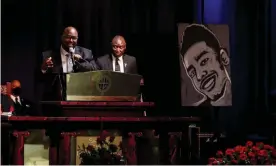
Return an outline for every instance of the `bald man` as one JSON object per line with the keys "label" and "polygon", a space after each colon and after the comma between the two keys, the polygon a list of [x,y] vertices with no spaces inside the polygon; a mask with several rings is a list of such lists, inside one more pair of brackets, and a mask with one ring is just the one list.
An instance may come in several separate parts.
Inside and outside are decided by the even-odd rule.
{"label": "bald man", "polygon": [[92,51],[88,49],[78,46],[77,47],[78,37],[78,31],[73,27],[66,27],[63,32],[63,33],[61,37],[61,45],[59,49],[50,50],[42,53],[43,55],[43,61],[41,67],[42,74],[43,73],[52,73],[50,72],[59,73],[83,72],[90,71],[98,69],[93,59]]}
{"label": "bald man", "polygon": [[13,80],[11,83],[11,94],[7,95],[1,95],[1,100],[3,112],[8,112],[13,115],[20,115],[22,116],[27,115],[31,115],[35,114],[34,110],[32,109],[32,105],[30,101],[24,99],[21,95],[21,85],[20,81],[16,80]]}
{"label": "bald man", "polygon": [[134,74],[137,74],[137,71],[136,58],[132,56],[125,54],[126,46],[126,42],[123,36],[120,36],[118,35],[114,37],[111,43],[112,49],[112,53],[104,55],[105,56],[100,57],[97,59],[97,63],[100,69],[103,70],[110,70],[118,72]]}
{"label": "bald man", "polygon": [[41,71],[39,74],[39,81],[44,84],[40,90],[38,91],[42,91],[42,100],[49,100],[53,101],[58,100],[65,100],[65,77],[59,74],[68,73],[85,72],[90,71],[97,70],[97,66],[93,58],[92,51],[86,48],[81,47],[77,46],[78,38],[78,31],[73,27],[66,27],[63,32],[61,39],[61,46],[57,49],[49,50],[42,53],[42,58]]}

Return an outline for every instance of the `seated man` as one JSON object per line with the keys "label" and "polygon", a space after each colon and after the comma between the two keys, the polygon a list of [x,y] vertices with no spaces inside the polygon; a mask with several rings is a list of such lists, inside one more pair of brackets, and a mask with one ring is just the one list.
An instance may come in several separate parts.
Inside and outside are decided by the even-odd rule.
{"label": "seated man", "polygon": [[[33,109],[33,104],[26,100],[21,96],[21,85],[20,81],[14,79],[11,83],[11,93],[12,94],[6,95],[1,94],[1,114],[10,116],[11,115],[21,116],[30,115],[35,115],[35,113]],[[2,132],[2,139],[1,141],[3,146],[1,147],[2,155],[3,159],[2,164],[12,164],[13,160],[12,155],[13,157],[14,149],[14,144],[15,138],[10,132],[10,130],[7,130],[3,129]]]}
{"label": "seated man", "polygon": [[136,58],[132,56],[125,54],[126,46],[126,42],[123,36],[115,36],[112,41],[112,52],[111,54],[107,54],[97,59],[97,63],[101,70],[110,70],[118,72],[134,74],[137,74],[137,71]]}
{"label": "seated man", "polygon": [[[138,74],[136,60],[137,59],[133,56],[128,55],[125,53],[126,49],[126,42],[123,36],[118,35],[113,38],[111,43],[112,49],[112,53],[104,55],[104,56],[98,58],[97,60],[97,64],[101,71],[102,70],[109,70],[117,72],[133,74]],[[140,94],[138,98],[137,97],[138,101],[143,101],[141,94]],[[144,80],[142,78],[140,84],[144,84]]]}
{"label": "seated man", "polygon": [[[35,116],[39,115],[39,112],[35,110],[34,104],[31,104],[31,102],[25,99],[21,96],[21,85],[20,81],[14,79],[11,83],[11,94],[9,95],[1,95],[1,107],[2,115],[6,115],[11,116],[11,115],[18,116]],[[11,134],[10,130],[2,130],[2,148],[1,148],[3,156],[3,164],[13,164],[13,158],[15,150],[14,147],[15,142],[16,138]],[[44,130],[29,130],[30,134],[25,141],[25,148],[26,155],[33,151],[34,149],[32,148],[38,149],[37,147],[43,146],[44,141],[43,143]],[[26,145],[27,144],[33,144],[32,146]],[[36,146],[33,145],[36,144]]]}
{"label": "seated man", "polygon": [[1,109],[3,113],[1,114],[5,114],[9,112],[10,114],[15,115],[21,116],[28,115],[34,115],[35,113],[32,106],[33,104],[27,100],[24,99],[21,95],[21,85],[20,81],[16,80],[13,80],[11,83],[11,94],[9,95],[1,95]]}

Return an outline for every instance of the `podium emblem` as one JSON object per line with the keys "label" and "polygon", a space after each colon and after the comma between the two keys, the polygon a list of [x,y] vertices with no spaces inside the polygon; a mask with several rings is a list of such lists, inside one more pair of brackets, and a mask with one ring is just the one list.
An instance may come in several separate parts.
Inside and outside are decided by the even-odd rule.
{"label": "podium emblem", "polygon": [[111,80],[108,76],[104,75],[100,77],[96,86],[98,90],[102,93],[106,92],[107,91],[108,91],[111,86]]}

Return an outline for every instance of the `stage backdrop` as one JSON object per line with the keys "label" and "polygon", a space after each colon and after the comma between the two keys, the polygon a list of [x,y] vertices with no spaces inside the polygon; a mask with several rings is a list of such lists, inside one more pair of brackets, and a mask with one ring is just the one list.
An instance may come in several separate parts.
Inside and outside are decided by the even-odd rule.
{"label": "stage backdrop", "polygon": [[178,38],[180,54],[180,66],[181,88],[181,100],[182,106],[232,106],[231,78],[230,77],[230,69],[229,30],[228,25],[214,25],[192,24],[178,24]]}

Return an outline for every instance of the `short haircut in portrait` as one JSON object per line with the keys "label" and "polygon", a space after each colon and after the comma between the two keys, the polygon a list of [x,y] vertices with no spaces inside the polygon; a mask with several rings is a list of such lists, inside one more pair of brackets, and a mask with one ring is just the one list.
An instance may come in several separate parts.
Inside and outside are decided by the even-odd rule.
{"label": "short haircut in portrait", "polygon": [[229,30],[228,25],[213,25],[191,24],[182,23],[178,25],[179,58],[180,56],[181,100],[182,106],[232,106],[231,78],[230,77],[230,60],[229,37]]}

